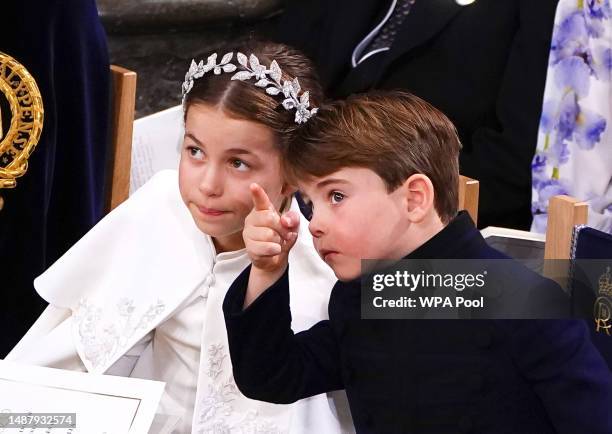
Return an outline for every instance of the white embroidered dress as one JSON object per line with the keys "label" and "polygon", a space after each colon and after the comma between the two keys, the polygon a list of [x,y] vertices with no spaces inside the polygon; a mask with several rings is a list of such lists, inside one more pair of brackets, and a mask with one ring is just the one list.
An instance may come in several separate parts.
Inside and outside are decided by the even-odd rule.
{"label": "white embroidered dress", "polygon": [[[276,405],[248,399],[241,394],[234,383],[221,304],[229,285],[249,263],[245,250],[216,254],[211,238],[199,231],[179,196],[177,171],[161,171],[106,217],[35,281],[36,290],[50,305],[6,359],[37,365],[159,380],[167,383],[158,412],[181,417],[175,432],[214,433],[287,433],[315,432],[330,433],[352,431],[343,396],[320,395],[291,405]],[[302,219],[298,240],[290,255],[291,306],[295,331],[304,330],[327,316],[327,302],[336,277],[318,256],[307,228],[308,222]],[[338,415],[334,404],[340,404]]]}

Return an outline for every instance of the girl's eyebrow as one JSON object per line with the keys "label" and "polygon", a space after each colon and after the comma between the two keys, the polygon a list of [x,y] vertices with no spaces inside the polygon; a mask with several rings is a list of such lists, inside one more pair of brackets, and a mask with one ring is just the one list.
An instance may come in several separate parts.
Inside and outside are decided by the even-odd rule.
{"label": "girl's eyebrow", "polygon": [[[248,155],[255,159],[259,161],[260,159],[256,154],[249,150],[244,148],[231,148],[224,151],[225,154],[238,155]],[[197,145],[201,147],[206,147],[201,141],[197,139],[193,133],[187,132],[185,134],[185,138],[189,138],[194,141]]]}
{"label": "girl's eyebrow", "polygon": [[231,148],[224,151],[225,154],[234,155],[246,155],[252,158],[258,162],[262,159],[255,153],[247,149],[243,148]]}
{"label": "girl's eyebrow", "polygon": [[246,154],[255,155],[254,153],[247,149],[241,148],[230,148],[225,151],[226,153],[237,154]]}
{"label": "girl's eyebrow", "polygon": [[197,145],[204,147],[204,144],[199,140],[195,137],[195,135],[189,132],[186,132],[185,135],[186,139],[187,137],[194,141]]}

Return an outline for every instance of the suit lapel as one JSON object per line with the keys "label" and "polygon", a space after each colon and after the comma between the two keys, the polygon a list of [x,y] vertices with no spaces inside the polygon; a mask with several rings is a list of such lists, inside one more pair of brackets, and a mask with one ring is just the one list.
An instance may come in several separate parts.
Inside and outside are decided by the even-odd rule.
{"label": "suit lapel", "polygon": [[379,23],[391,4],[391,0],[337,0],[334,13],[329,13],[325,24],[326,34],[321,53],[325,53],[324,57],[320,57],[319,66],[323,72],[321,75],[325,82],[326,87],[336,87],[346,74],[351,71],[351,58],[353,51],[359,42]]}
{"label": "suit lapel", "polygon": [[[403,22],[400,30],[397,34],[390,51],[379,57],[375,56],[370,60],[363,62],[357,67],[352,69],[343,81],[337,88],[336,94],[345,96],[352,93],[365,91],[377,85],[391,63],[413,49],[422,45],[440,32],[453,17],[465,7],[457,4],[455,0],[416,0],[410,12]],[[365,36],[370,29],[362,35],[360,40]]]}
{"label": "suit lapel", "polygon": [[388,62],[392,62],[400,56],[416,47],[421,45],[426,42],[440,32],[453,17],[466,6],[458,5],[455,0],[416,0],[410,12],[404,21],[396,37],[388,56]]}

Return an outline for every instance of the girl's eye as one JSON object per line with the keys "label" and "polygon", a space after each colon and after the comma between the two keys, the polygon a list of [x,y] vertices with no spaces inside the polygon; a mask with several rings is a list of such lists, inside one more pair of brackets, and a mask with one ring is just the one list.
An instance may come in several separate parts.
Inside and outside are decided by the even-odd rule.
{"label": "girl's eye", "polygon": [[239,159],[232,159],[231,162],[232,167],[240,171],[245,171],[249,169],[250,167],[248,164],[243,161]]}
{"label": "girl's eye", "polygon": [[345,195],[339,192],[335,191],[334,191],[330,193],[331,204],[337,204],[342,201],[345,197]]}
{"label": "girl's eye", "polygon": [[199,160],[203,159],[204,155],[203,151],[199,148],[193,146],[189,146],[187,149],[189,153],[190,156],[194,158]]}

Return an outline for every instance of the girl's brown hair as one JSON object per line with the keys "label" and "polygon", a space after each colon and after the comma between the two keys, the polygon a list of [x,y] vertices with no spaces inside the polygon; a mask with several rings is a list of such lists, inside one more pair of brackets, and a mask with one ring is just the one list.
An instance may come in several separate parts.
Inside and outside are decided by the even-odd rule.
{"label": "girl's brown hair", "polygon": [[[200,103],[220,108],[227,116],[260,123],[274,131],[280,145],[291,141],[299,127],[295,122],[295,109],[287,110],[282,106],[283,95],[272,96],[266,93],[265,89],[255,86],[255,79],[246,81],[230,80],[234,73],[223,73],[216,75],[211,71],[195,81],[193,87],[185,98],[185,116],[192,105]],[[236,47],[227,47],[217,51],[219,60],[226,52],[234,52],[234,57],[232,63],[236,64],[236,53],[241,52],[248,56],[252,53],[259,59],[259,63],[268,67],[275,59],[282,71],[282,81],[297,78],[303,91],[309,91],[310,107],[318,107],[323,101],[323,93],[313,65],[301,52],[283,44],[268,42],[250,41]]]}

